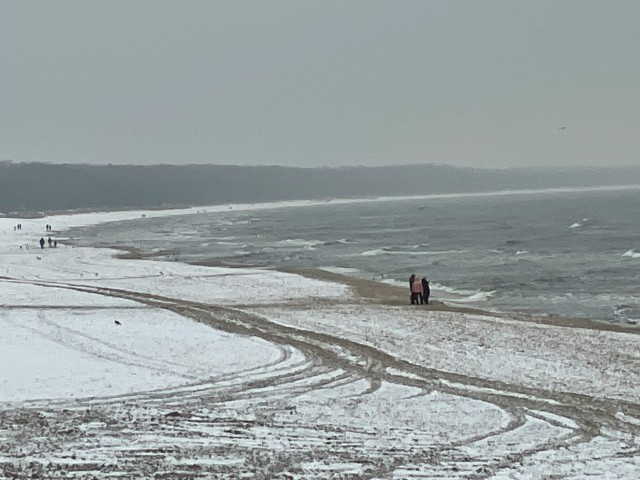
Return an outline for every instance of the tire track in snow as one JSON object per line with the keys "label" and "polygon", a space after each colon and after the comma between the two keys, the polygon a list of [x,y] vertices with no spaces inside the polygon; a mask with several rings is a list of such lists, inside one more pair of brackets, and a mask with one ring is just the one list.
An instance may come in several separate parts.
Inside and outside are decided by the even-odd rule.
{"label": "tire track in snow", "polygon": [[[431,472],[444,472],[438,463],[454,462],[461,474],[473,473],[475,478],[487,478],[493,471],[508,468],[535,453],[587,441],[595,437],[604,426],[635,434],[639,433],[637,426],[618,420],[614,411],[623,411],[632,416],[638,416],[638,405],[627,402],[607,402],[584,395],[557,393],[521,388],[506,384],[434,370],[393,357],[373,347],[329,335],[273,324],[262,317],[238,310],[122,290],[66,284],[64,288],[128,299],[156,308],[163,308],[229,332],[256,336],[277,344],[302,351],[307,360],[301,369],[270,378],[266,376],[260,380],[227,386],[220,386],[220,381],[203,382],[193,391],[186,393],[179,389],[145,392],[135,395],[106,399],[106,408],[121,404],[150,402],[150,408],[158,407],[173,399],[172,407],[195,408],[190,402],[199,398],[207,405],[217,402],[223,409],[225,404],[240,401],[249,402],[259,412],[262,402],[270,403],[262,389],[279,385],[284,388],[274,391],[286,407],[286,396],[293,398],[307,392],[364,379],[370,384],[359,396],[374,396],[383,381],[429,391],[438,391],[495,405],[508,415],[509,420],[503,427],[474,435],[444,445],[418,444],[418,448],[405,451],[381,451],[363,468],[366,472],[356,478],[394,477],[394,472],[407,463],[431,465]],[[546,411],[574,420],[578,426],[572,433],[561,438],[552,438],[533,448],[525,448],[516,454],[487,462],[481,458],[463,458],[458,449],[491,438],[497,439],[524,426],[526,409]],[[231,440],[251,432],[257,423],[243,424],[231,418],[221,422],[208,418],[201,422]],[[159,447],[149,449],[149,456],[139,450],[128,451],[127,458],[156,465],[168,455]],[[339,452],[352,447],[347,442],[331,439],[331,432],[316,430],[318,441]],[[296,425],[273,421],[262,424],[286,438],[295,438]],[[294,451],[286,461],[302,472],[305,457],[298,443]],[[99,399],[67,405],[77,410],[101,403]],[[310,478],[322,478],[322,470],[306,467]],[[189,422],[180,414],[170,417],[180,426]],[[166,416],[156,421],[164,428],[172,425]],[[271,473],[286,471],[285,465],[275,463]],[[174,441],[181,437],[179,427],[173,434],[164,438]],[[335,381],[322,375],[342,371],[351,373],[337,374]],[[148,424],[132,436],[144,437]],[[302,435],[302,444],[307,442],[313,437]],[[115,429],[115,438],[121,438],[122,430]],[[235,451],[233,446],[225,445],[226,451]],[[290,386],[308,380],[308,385]],[[317,451],[326,455],[326,447]],[[359,433],[369,439],[367,431]],[[476,465],[488,466],[484,471]],[[240,447],[234,447],[239,453],[244,450]],[[255,467],[264,466],[257,461]],[[396,375],[388,370],[401,372]]]}

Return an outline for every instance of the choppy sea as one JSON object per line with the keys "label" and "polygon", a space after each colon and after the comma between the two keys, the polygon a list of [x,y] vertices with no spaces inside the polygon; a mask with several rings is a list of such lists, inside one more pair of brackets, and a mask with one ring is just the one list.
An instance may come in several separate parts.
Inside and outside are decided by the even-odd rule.
{"label": "choppy sea", "polygon": [[238,211],[231,206],[222,213],[209,213],[118,222],[74,230],[71,235],[78,244],[97,246],[135,246],[149,253],[161,251],[168,261],[211,261],[230,266],[258,266],[262,267],[305,266],[328,268],[353,276],[406,286],[409,274],[428,277],[434,299],[497,311],[515,311],[538,315],[556,315],[587,318],[620,323],[640,323],[640,189],[597,189],[589,191],[547,191],[375,200],[343,204],[327,202],[321,205]]}

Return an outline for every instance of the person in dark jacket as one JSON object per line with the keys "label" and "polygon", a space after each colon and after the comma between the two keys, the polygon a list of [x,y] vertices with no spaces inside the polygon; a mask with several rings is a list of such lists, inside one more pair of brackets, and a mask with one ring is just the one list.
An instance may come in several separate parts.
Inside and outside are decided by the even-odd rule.
{"label": "person in dark jacket", "polygon": [[423,291],[423,295],[424,303],[429,305],[429,301],[430,291],[429,283],[426,279],[426,277],[423,277],[421,281],[422,283]]}
{"label": "person in dark jacket", "polygon": [[42,236],[41,239],[40,238],[39,242],[42,250],[44,248],[45,242],[44,238]]}

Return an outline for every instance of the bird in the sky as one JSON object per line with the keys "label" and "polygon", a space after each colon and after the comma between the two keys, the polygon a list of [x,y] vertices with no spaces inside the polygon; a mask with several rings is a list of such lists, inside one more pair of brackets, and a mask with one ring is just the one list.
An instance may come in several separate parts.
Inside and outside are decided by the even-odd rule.
{"label": "bird in the sky", "polygon": [[558,128],[560,129],[558,130],[564,131],[568,128],[566,126],[562,126]]}

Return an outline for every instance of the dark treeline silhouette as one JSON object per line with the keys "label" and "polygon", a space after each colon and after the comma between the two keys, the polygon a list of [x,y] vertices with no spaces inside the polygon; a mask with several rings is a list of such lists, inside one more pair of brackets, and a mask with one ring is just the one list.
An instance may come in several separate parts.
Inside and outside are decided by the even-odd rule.
{"label": "dark treeline silhouette", "polygon": [[349,198],[373,196],[418,195],[442,193],[477,192],[500,190],[640,184],[640,167],[489,169],[461,168],[435,164],[380,167],[295,168],[277,166],[157,165],[152,166],[19,163],[0,161],[0,211],[5,213],[104,208],[109,209],[144,208],[303,199]]}

